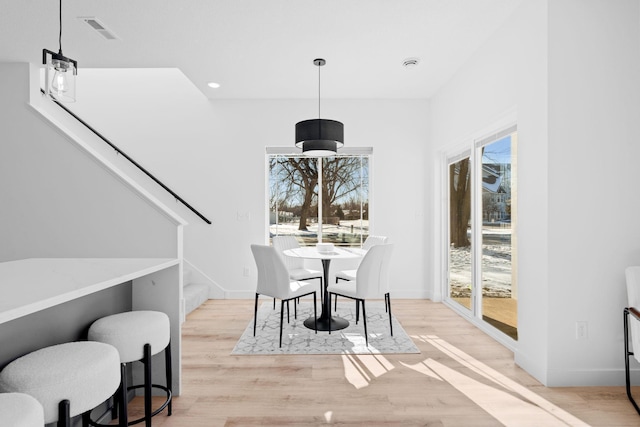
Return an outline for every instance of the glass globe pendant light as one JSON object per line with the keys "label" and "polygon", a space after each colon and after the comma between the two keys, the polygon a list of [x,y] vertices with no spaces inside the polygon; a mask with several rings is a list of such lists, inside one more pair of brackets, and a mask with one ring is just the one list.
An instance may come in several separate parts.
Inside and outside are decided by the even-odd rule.
{"label": "glass globe pendant light", "polygon": [[64,102],[75,102],[76,98],[75,87],[77,71],[77,61],[64,56],[62,52],[62,0],[59,1],[59,49],[58,53],[43,48],[43,63],[45,66],[45,94],[56,100]]}

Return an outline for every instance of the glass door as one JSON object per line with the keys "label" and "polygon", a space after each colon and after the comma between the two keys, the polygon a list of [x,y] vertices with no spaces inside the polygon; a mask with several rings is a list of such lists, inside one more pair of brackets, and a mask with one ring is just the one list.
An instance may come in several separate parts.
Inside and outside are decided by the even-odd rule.
{"label": "glass door", "polygon": [[480,160],[481,188],[481,198],[478,199],[480,212],[478,216],[482,218],[481,247],[481,281],[482,285],[481,302],[482,319],[517,341],[517,293],[515,240],[517,197],[517,189],[515,177],[516,165],[515,158],[517,133],[513,130],[505,135],[496,135],[477,143],[478,156]]}
{"label": "glass door", "polygon": [[448,167],[449,195],[449,234],[448,257],[449,275],[448,292],[450,299],[471,311],[473,305],[473,251],[472,245],[473,235],[471,226],[472,200],[472,175],[471,171],[472,165],[469,151],[456,158],[450,159]]}
{"label": "glass door", "polygon": [[472,149],[447,159],[448,178],[448,272],[447,295],[449,300],[469,311],[472,316],[480,319],[517,341],[517,254],[516,250],[517,210],[517,187],[516,174],[517,130],[514,126],[475,141]]}

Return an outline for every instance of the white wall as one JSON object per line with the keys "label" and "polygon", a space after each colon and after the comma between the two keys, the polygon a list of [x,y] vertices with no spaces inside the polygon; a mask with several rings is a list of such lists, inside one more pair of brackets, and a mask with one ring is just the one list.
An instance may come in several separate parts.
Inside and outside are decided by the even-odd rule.
{"label": "white wall", "polygon": [[[628,265],[640,265],[640,223],[637,216],[640,205],[638,186],[640,180],[638,130],[640,115],[640,9],[638,0],[594,1],[566,0],[561,2],[549,1],[549,238],[549,383],[553,385],[602,383],[606,384],[621,383],[623,378],[622,310],[626,300],[624,270]],[[588,340],[575,341],[575,321],[588,321]]]}
{"label": "white wall", "polygon": [[[322,102],[328,118],[340,119],[345,125],[345,146],[373,146],[371,219],[373,234],[386,235],[396,245],[391,267],[395,296],[424,297],[426,292],[423,269],[427,258],[422,249],[421,237],[424,228],[423,185],[425,173],[421,158],[426,142],[426,103],[418,101],[331,101]],[[228,286],[238,290],[253,289],[256,277],[241,278],[242,266],[249,266],[254,272],[254,263],[248,248],[250,243],[264,241],[266,227],[265,206],[265,146],[288,146],[293,144],[293,130],[296,122],[313,116],[312,101],[284,101],[222,101],[214,103],[215,115],[221,119],[221,132],[217,139],[227,145],[212,163],[215,173],[214,182],[233,183],[233,187],[210,186],[220,198],[211,202],[221,205],[219,220],[224,227],[231,226],[220,237],[220,247],[215,250],[214,259],[220,259],[219,270]],[[245,223],[236,221],[236,213],[244,211],[251,213],[251,221]],[[187,253],[205,254],[198,248],[192,247],[193,240],[187,243]],[[230,260],[227,253],[238,254]]]}
{"label": "white wall", "polygon": [[[517,117],[518,131],[518,222],[519,226],[518,237],[519,274],[518,329],[519,340],[515,354],[517,363],[545,383],[547,352],[547,250],[546,246],[547,222],[547,198],[546,74],[547,39],[546,32],[546,6],[544,2],[525,2],[514,15],[432,100],[432,139],[434,147],[432,158],[435,174],[434,194],[443,194],[443,182],[446,175],[441,163],[443,155],[461,147],[470,148],[474,138],[482,137],[484,133],[507,121],[514,113]],[[446,235],[441,233],[435,243],[434,254],[444,254],[446,246]],[[446,279],[444,272],[436,271],[435,284],[443,284]],[[438,214],[433,227],[438,230],[442,227],[442,212]]]}
{"label": "white wall", "polygon": [[144,198],[85,152],[28,106],[31,74],[29,64],[4,64],[0,65],[0,91],[3,95],[0,99],[0,116],[2,132],[0,140],[0,261],[34,257],[179,257],[179,239],[178,224],[175,219]]}
{"label": "white wall", "polygon": [[[519,263],[518,340],[515,352],[515,361],[547,386],[621,384],[623,377],[621,310],[624,305],[624,267],[638,262],[640,224],[633,216],[640,202],[635,191],[638,180],[637,160],[640,149],[634,134],[640,106],[638,72],[640,49],[638,0],[612,2],[567,0],[559,2],[524,2],[512,18],[432,100],[434,161],[438,165],[438,156],[481,132],[486,126],[498,122],[505,112],[516,111],[518,126],[518,208],[519,218],[518,251]],[[576,340],[575,321],[588,321],[588,340]],[[440,191],[441,183],[437,181],[433,191]],[[435,218],[434,227],[440,227],[440,218]]]}
{"label": "white wall", "polygon": [[[251,297],[255,291],[255,265],[249,248],[251,243],[265,243],[267,224],[265,208],[265,146],[293,146],[295,122],[317,116],[317,100],[208,100],[177,70],[83,70],[85,99],[78,96],[78,103],[72,108],[98,130],[109,129],[105,135],[211,220],[214,225],[208,225],[179,205],[147,180],[145,186],[190,222],[185,231],[185,258],[211,279],[222,292],[212,292],[211,296],[223,295],[228,298]],[[396,297],[424,297],[428,295],[426,279],[431,257],[420,237],[425,234],[425,224],[431,221],[429,212],[425,210],[425,181],[429,177],[422,161],[427,148],[427,126],[428,102],[417,100],[342,100],[322,99],[323,116],[340,120],[345,124],[345,146],[370,146],[374,149],[372,210],[373,232],[389,236],[396,247],[391,266]],[[242,275],[245,267],[251,269],[249,278]],[[123,83],[111,86],[114,78]],[[170,87],[169,91],[158,89]]]}

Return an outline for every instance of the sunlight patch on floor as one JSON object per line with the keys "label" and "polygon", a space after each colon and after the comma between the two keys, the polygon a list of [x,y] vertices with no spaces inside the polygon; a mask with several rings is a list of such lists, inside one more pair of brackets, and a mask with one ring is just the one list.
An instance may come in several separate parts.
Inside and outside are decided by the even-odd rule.
{"label": "sunlight patch on floor", "polygon": [[375,377],[379,377],[384,374],[395,368],[384,356],[378,355],[355,355],[358,360],[360,364],[367,368],[370,373]]}
{"label": "sunlight patch on floor", "polygon": [[402,365],[406,367],[422,374],[428,376],[432,378],[437,379],[442,381],[442,378],[440,377],[434,372],[430,369],[426,363],[426,361],[417,364],[411,365],[400,362]]}
{"label": "sunlight patch on floor", "polygon": [[567,427],[566,423],[543,409],[506,392],[472,379],[432,359],[427,359],[424,363],[446,381],[470,399],[477,405],[506,426],[529,427],[543,426],[548,427]]}
{"label": "sunlight patch on floor", "polygon": [[[587,424],[518,383],[474,358],[435,335],[419,335],[412,338],[429,344],[465,369],[463,370],[450,367],[432,358],[428,358],[417,364],[399,363],[404,367],[431,378],[448,383],[505,426],[523,427],[536,426],[589,427]],[[357,389],[361,389],[370,385],[373,380],[386,374],[394,369],[394,365],[384,356],[377,354],[357,354],[344,353],[342,356],[345,379]],[[467,370],[493,383],[493,385],[484,383],[465,374]]]}
{"label": "sunlight patch on floor", "polygon": [[533,425],[589,426],[587,424],[523,386],[465,353],[456,347],[434,335],[423,335],[414,337],[430,344],[460,364],[505,389],[521,396],[522,400],[508,394],[504,391],[480,383],[466,376],[431,359],[423,361],[433,371],[459,390],[496,418],[507,425],[522,425],[522,416],[529,416],[536,421]]}
{"label": "sunlight patch on floor", "polygon": [[364,373],[353,359],[353,355],[347,355],[343,354],[342,357],[345,377],[349,383],[353,385],[356,389],[360,389],[368,386],[370,378]]}
{"label": "sunlight patch on floor", "polygon": [[373,378],[381,376],[395,368],[383,355],[368,355],[360,354],[356,355],[348,354],[343,354],[342,357],[344,367],[345,377],[349,383],[358,389],[368,386]]}
{"label": "sunlight patch on floor", "polygon": [[346,333],[342,333],[341,336],[345,338],[350,342],[353,344],[353,348],[365,348],[366,344],[364,336],[358,334]]}

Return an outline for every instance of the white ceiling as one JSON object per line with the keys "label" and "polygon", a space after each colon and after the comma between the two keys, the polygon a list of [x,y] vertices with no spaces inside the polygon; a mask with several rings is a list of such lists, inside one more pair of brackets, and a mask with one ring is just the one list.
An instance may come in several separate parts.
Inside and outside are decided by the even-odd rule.
{"label": "white ceiling", "polygon": [[[328,64],[321,69],[322,98],[428,98],[455,73],[509,16],[522,0],[63,0],[63,54],[78,61],[80,74],[83,68],[179,68],[208,98],[314,98],[318,96],[318,68],[311,62],[318,57],[325,58]],[[0,0],[0,62],[41,62],[42,48],[58,51],[58,0]],[[107,41],[77,17],[95,17],[119,38],[114,41]],[[420,57],[420,66],[410,69],[402,66],[407,57]],[[213,90],[207,87],[209,81],[220,82],[221,88]]]}

